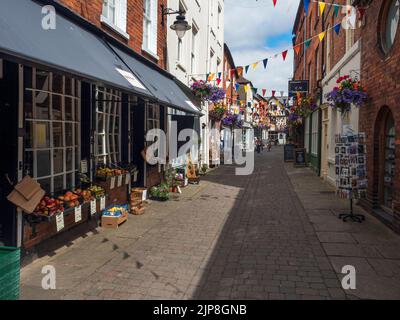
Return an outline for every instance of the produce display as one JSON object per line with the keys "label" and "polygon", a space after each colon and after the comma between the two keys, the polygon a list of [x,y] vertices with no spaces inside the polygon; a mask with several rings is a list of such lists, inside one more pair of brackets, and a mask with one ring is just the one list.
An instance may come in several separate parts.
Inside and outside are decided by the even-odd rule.
{"label": "produce display", "polygon": [[105,191],[102,187],[94,185],[87,189],[95,198],[99,198],[105,196]]}
{"label": "produce display", "polygon": [[60,212],[64,212],[64,202],[53,198],[51,197],[45,196],[40,202],[38,206],[36,208],[34,214],[37,215],[42,216],[46,216],[50,217],[55,215],[59,213]]}
{"label": "produce display", "polygon": [[114,169],[103,167],[97,169],[96,174],[97,177],[105,178],[110,177],[122,175],[128,173],[128,171],[127,170],[119,169]]}
{"label": "produce display", "polygon": [[123,215],[128,213],[128,209],[129,209],[127,205],[123,205],[125,206],[115,206],[106,210],[103,212],[103,216],[110,217],[119,217]]}
{"label": "produce display", "polygon": [[73,208],[81,205],[81,203],[79,199],[80,197],[79,195],[74,193],[70,191],[67,191],[64,196],[59,196],[58,199],[59,201],[63,202],[66,208]]}

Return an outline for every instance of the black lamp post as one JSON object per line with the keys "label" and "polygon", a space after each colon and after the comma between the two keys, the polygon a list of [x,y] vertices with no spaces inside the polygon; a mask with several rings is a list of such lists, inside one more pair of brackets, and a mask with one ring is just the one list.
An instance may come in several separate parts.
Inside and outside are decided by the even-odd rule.
{"label": "black lamp post", "polygon": [[177,15],[176,19],[173,24],[173,25],[170,26],[171,29],[175,31],[179,39],[182,39],[187,31],[191,30],[191,27],[186,20],[184,12],[180,10],[176,11],[173,11],[173,10],[169,8],[165,8],[165,6],[161,4],[162,14],[162,25],[164,25],[165,21],[165,16],[170,15]]}

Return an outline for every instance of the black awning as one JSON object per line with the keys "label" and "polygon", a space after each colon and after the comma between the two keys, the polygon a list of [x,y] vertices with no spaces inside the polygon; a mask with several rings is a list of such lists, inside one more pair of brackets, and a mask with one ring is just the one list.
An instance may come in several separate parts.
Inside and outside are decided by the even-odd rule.
{"label": "black awning", "polygon": [[182,88],[178,84],[176,79],[171,75],[157,71],[157,70],[141,62],[133,56],[111,44],[110,47],[116,52],[120,59],[124,61],[131,72],[135,74],[139,80],[143,83],[160,102],[168,106],[191,114],[198,115],[202,114],[198,107],[196,107],[194,97],[191,97],[191,92],[186,94]]}
{"label": "black awning", "polygon": [[42,12],[42,6],[30,0],[1,0],[0,21],[0,52],[22,59],[61,70],[85,78],[93,80],[125,90],[143,95],[152,98],[156,97],[139,81],[102,39],[59,14],[56,15],[56,29],[46,30],[42,28],[42,21],[45,16]]}

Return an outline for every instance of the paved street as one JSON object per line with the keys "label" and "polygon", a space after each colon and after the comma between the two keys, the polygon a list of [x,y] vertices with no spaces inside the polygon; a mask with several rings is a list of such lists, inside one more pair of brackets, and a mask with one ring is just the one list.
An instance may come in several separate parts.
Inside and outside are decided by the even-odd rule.
{"label": "paved street", "polygon": [[[255,173],[249,176],[234,176],[234,167],[224,166],[213,171],[204,178],[199,186],[191,186],[185,189],[183,194],[166,203],[152,202],[144,216],[130,216],[130,220],[118,230],[106,230],[98,229],[58,250],[51,256],[43,257],[22,270],[22,299],[256,299],[363,299],[400,298],[400,238],[372,217],[368,216],[364,224],[344,223],[334,215],[346,211],[347,202],[336,198],[333,193],[333,189],[325,184],[308,169],[295,169],[292,164],[283,164],[283,148],[277,147],[270,153],[266,152],[256,156]],[[344,292],[341,288],[339,272],[343,266],[351,264],[357,268],[357,289]],[[48,264],[55,265],[57,273],[57,290],[47,291],[41,289],[41,267]]]}

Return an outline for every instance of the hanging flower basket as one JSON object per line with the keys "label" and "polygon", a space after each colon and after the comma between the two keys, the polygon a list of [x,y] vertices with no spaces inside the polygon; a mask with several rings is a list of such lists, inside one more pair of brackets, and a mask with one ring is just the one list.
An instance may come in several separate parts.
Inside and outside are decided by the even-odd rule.
{"label": "hanging flower basket", "polygon": [[240,120],[239,115],[237,114],[230,114],[232,113],[228,114],[222,119],[222,124],[226,126],[233,127],[242,128],[243,126],[243,120]]}
{"label": "hanging flower basket", "polygon": [[209,118],[215,121],[221,121],[227,111],[227,107],[223,104],[216,104],[212,110],[210,111],[209,112]]}
{"label": "hanging flower basket", "polygon": [[200,98],[204,101],[209,101],[213,103],[217,103],[225,99],[226,94],[224,89],[212,85],[203,81],[196,81],[191,85],[191,89],[194,95]]}
{"label": "hanging flower basket", "polygon": [[359,81],[350,78],[348,75],[341,77],[337,80],[338,87],[336,87],[330,92],[325,96],[330,103],[331,107],[335,108],[342,113],[346,113],[350,111],[352,105],[359,107],[363,107],[368,97],[368,96],[365,90],[361,85]]}

